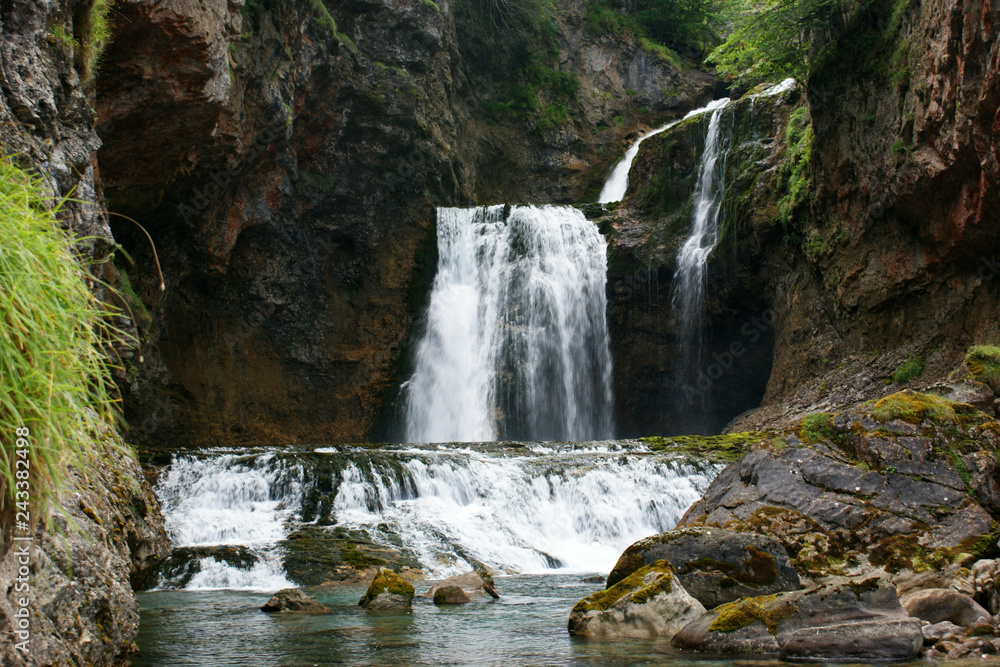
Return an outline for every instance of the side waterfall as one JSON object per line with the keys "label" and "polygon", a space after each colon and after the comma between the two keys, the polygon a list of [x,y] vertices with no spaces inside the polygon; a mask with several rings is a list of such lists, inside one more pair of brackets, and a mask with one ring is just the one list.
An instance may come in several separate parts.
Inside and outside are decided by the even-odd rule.
{"label": "side waterfall", "polygon": [[692,231],[680,248],[677,259],[678,264],[675,276],[673,302],[674,315],[680,327],[680,354],[697,365],[700,361],[700,338],[707,261],[718,240],[719,218],[724,188],[724,164],[717,168],[720,158],[724,159],[724,151],[720,141],[720,117],[725,106],[729,101],[727,97],[705,108],[712,113],[707,132],[693,197]]}
{"label": "side waterfall", "polygon": [[417,347],[414,374],[403,386],[407,442],[433,442],[511,440],[592,440],[612,436],[611,362],[606,314],[606,243],[594,224],[575,208],[562,206],[493,206],[474,208],[439,208],[437,222],[439,266],[432,290],[424,334]]}

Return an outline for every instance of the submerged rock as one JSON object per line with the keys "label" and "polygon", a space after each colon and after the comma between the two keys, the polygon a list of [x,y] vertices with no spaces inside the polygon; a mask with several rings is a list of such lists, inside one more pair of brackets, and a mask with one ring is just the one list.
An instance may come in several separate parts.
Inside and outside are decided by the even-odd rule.
{"label": "submerged rock", "polygon": [[968,596],[953,590],[936,588],[918,591],[904,596],[901,600],[902,605],[909,615],[934,624],[947,621],[963,627],[968,627],[978,623],[993,624],[993,618],[989,612]]}
{"label": "submerged rock", "polygon": [[381,568],[377,572],[364,597],[359,601],[359,605],[370,611],[410,609],[414,592],[414,587],[391,570]]}
{"label": "submerged rock", "polygon": [[860,582],[843,580],[808,590],[787,592],[738,600],[709,611],[682,629],[672,640],[672,646],[686,650],[725,653],[780,653],[783,658],[794,659],[851,660],[909,660],[918,656],[923,642],[920,620],[909,618],[900,604],[893,587],[875,577]]}
{"label": "submerged rock", "polygon": [[319,603],[315,598],[304,593],[301,589],[293,588],[281,589],[271,597],[260,609],[267,613],[288,612],[323,614],[332,612],[329,608]]}
{"label": "submerged rock", "polygon": [[624,637],[637,638],[670,637],[705,611],[703,605],[686,591],[670,565],[661,560],[637,570],[607,589],[584,598],[574,606],[569,619],[568,630],[573,635],[595,637]]}
{"label": "submerged rock", "polygon": [[718,528],[690,528],[665,532],[636,542],[625,550],[607,578],[608,586],[612,586],[644,565],[648,565],[662,559],[671,565],[687,591],[708,609],[744,597],[794,590],[800,588],[800,581],[782,545],[772,537],[751,533],[739,533]]}
{"label": "submerged rock", "polygon": [[432,597],[435,605],[446,605],[465,604],[470,602],[470,598],[460,586],[451,585],[437,587]]}

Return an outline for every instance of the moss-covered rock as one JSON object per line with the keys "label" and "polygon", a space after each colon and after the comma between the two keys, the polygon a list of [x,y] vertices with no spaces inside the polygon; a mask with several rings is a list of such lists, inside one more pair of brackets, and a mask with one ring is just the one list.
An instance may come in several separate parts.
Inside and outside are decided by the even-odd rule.
{"label": "moss-covered rock", "polygon": [[704,612],[704,607],[684,590],[672,567],[661,560],[640,568],[607,589],[593,594],[579,601],[572,609],[568,627],[571,634],[598,637],[670,637],[686,624]]}
{"label": "moss-covered rock", "polygon": [[789,653],[799,657],[834,660],[848,657],[857,658],[906,660],[916,657],[922,644],[921,626],[918,620],[910,618],[899,602],[894,588],[875,578],[858,580],[844,579],[811,589],[742,599],[728,603],[706,613],[681,630],[671,641],[674,646],[682,649],[723,653]]}
{"label": "moss-covered rock", "polygon": [[965,365],[971,375],[978,380],[989,385],[995,393],[1000,393],[1000,346],[992,345],[984,345],[970,347],[965,358]]}
{"label": "moss-covered rock", "polygon": [[627,548],[608,576],[608,591],[629,577],[639,568],[662,560],[673,566],[679,579],[687,591],[708,609],[742,597],[798,589],[801,583],[782,545],[771,537],[744,532],[736,532],[718,528],[688,528],[663,533],[643,539]]}
{"label": "moss-covered rock", "polygon": [[363,606],[367,611],[397,610],[410,609],[415,590],[411,584],[390,569],[380,568],[377,572],[365,595],[359,602],[359,606]]}

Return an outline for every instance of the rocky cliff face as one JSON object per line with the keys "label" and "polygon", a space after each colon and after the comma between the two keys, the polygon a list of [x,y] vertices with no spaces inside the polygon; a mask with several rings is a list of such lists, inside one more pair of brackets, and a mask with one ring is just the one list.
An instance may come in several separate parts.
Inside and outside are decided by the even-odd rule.
{"label": "rocky cliff face", "polygon": [[[0,556],[0,579],[11,584],[0,601],[0,633],[6,639],[0,646],[0,661],[5,665],[127,665],[139,624],[139,607],[132,590],[142,588],[159,563],[170,554],[170,546],[157,501],[132,454],[117,435],[107,433],[98,443],[84,470],[71,469],[59,498],[59,507],[53,509],[37,529],[34,541],[26,545],[32,554],[26,576],[23,570],[22,542],[14,544]],[[30,622],[29,656],[16,650],[12,632],[16,626],[17,599],[22,596],[13,585],[20,578],[30,583]]]}
{"label": "rocky cliff face", "polygon": [[[16,578],[23,575],[20,555],[6,538],[0,550],[0,580],[5,582],[0,604],[0,663],[7,665],[103,665],[126,664],[138,626],[138,607],[133,592],[170,550],[158,504],[134,459],[116,434],[103,433],[83,467],[70,470],[57,507],[41,522],[35,535],[27,577],[31,587],[31,656],[15,653],[13,637],[15,601],[24,594],[15,589]],[[93,81],[88,78],[91,63],[80,53],[79,44],[86,39],[79,19],[93,3],[82,1],[48,2],[11,0],[0,4],[0,141],[6,154],[17,153],[24,168],[36,172],[51,189],[54,200],[68,198],[62,209],[65,227],[83,240],[78,245],[83,261],[95,260],[92,271],[98,279],[114,284],[117,276],[109,263],[101,263],[113,248],[113,238],[104,212],[96,153],[101,141],[94,130]],[[93,289],[103,298],[116,299],[95,280]],[[131,350],[117,350],[125,360],[133,356]]]}
{"label": "rocky cliff face", "polygon": [[585,4],[573,1],[549,29],[527,42],[537,107],[519,105],[524,89],[503,78],[506,65],[525,73],[511,39],[483,34],[473,5],[396,0],[339,5],[276,1],[161,4],[132,0],[118,4],[115,39],[107,52],[97,85],[101,174],[111,209],[143,222],[157,245],[167,286],[161,293],[148,242],[131,223],[114,221],[113,230],[137,262],[125,268],[153,315],[143,328],[143,361],[131,369],[126,404],[134,438],[147,444],[363,440],[406,366],[404,350],[435,268],[434,207],[490,201],[573,201],[595,187],[603,166],[616,160],[637,119],[649,119],[693,106],[710,96],[714,80],[697,70],[683,71],[621,38],[589,36],[584,26]]}
{"label": "rocky cliff face", "polygon": [[[909,358],[921,357],[923,368],[914,385],[931,385],[957,366],[969,344],[995,341],[998,321],[996,202],[998,190],[997,149],[998,88],[997,9],[990,5],[881,4],[855,18],[842,44],[824,53],[810,77],[801,111],[777,117],[759,113],[738,135],[745,148],[727,168],[727,203],[722,214],[729,233],[709,260],[707,354],[723,368],[719,381],[706,382],[715,420],[696,424],[673,408],[681,398],[675,384],[666,384],[676,360],[676,327],[668,318],[675,248],[681,236],[699,144],[684,131],[665,134],[643,145],[633,173],[634,182],[615,227],[612,256],[623,261],[610,269],[615,303],[617,393],[626,431],[719,429],[759,399],[764,406],[731,426],[736,431],[791,423],[812,410],[843,406],[895,392],[891,374]],[[745,330],[759,340],[729,369],[713,356],[732,344],[746,342]],[[642,363],[651,356],[661,361],[655,370]]]}

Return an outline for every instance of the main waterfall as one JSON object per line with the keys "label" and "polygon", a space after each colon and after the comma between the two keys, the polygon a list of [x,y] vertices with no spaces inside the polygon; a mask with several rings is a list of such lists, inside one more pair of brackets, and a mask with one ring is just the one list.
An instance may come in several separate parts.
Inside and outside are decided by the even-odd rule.
{"label": "main waterfall", "polygon": [[575,208],[560,206],[495,206],[472,208],[439,208],[437,222],[439,268],[432,289],[424,333],[417,347],[414,373],[404,386],[406,442],[432,442],[511,440],[591,440],[612,437],[611,363],[606,315],[606,243],[594,224]]}

